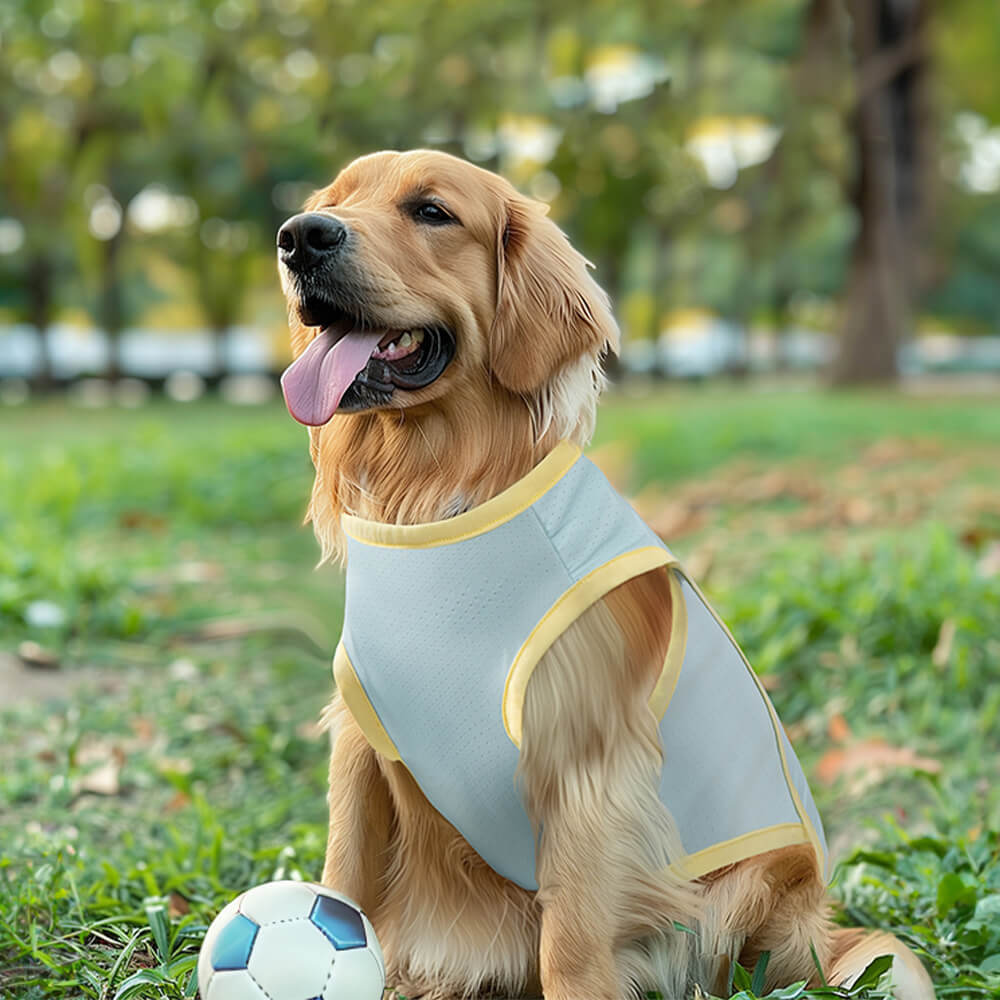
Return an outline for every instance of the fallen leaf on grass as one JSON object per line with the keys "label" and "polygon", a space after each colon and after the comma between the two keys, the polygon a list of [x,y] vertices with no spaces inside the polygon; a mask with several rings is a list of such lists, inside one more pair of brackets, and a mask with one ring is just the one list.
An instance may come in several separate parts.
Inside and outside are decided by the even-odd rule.
{"label": "fallen leaf on grass", "polygon": [[99,737],[85,737],[71,757],[71,765],[76,768],[87,769],[85,773],[75,778],[71,784],[75,797],[87,793],[103,796],[115,796],[120,794],[122,790],[120,778],[126,759],[126,753],[118,743]]}
{"label": "fallen leaf on grass", "polygon": [[685,502],[665,497],[654,489],[647,489],[631,499],[632,505],[639,515],[658,536],[666,541],[688,534],[699,529],[705,522],[705,515]]}
{"label": "fallen leaf on grass", "polygon": [[715,548],[709,545],[705,545],[691,553],[685,561],[685,571],[690,578],[702,584],[706,583],[715,561]]}
{"label": "fallen leaf on grass", "polygon": [[933,774],[940,773],[942,765],[937,759],[921,757],[908,747],[894,747],[879,738],[860,741],[849,745],[828,750],[819,761],[816,771],[819,780],[828,785],[840,778],[859,775],[874,781],[893,770],[918,770]]}
{"label": "fallen leaf on grass", "polygon": [[74,792],[78,795],[84,793],[89,793],[104,796],[115,796],[120,794],[121,788],[120,778],[121,770],[121,764],[114,760],[109,760],[74,782]]}
{"label": "fallen leaf on grass", "polygon": [[184,808],[190,804],[190,797],[185,793],[181,791],[177,791],[166,804],[164,808],[167,813],[172,813]]}
{"label": "fallen leaf on grass", "polygon": [[119,524],[122,528],[130,530],[146,530],[159,533],[167,528],[167,521],[164,516],[139,509],[130,509],[121,512],[119,516]]}
{"label": "fallen leaf on grass", "polygon": [[828,726],[828,735],[831,741],[835,743],[846,743],[851,734],[850,728],[844,716],[840,713],[836,713],[829,719]]}
{"label": "fallen leaf on grass", "polygon": [[823,490],[805,470],[774,470],[747,481],[740,486],[736,498],[751,503],[766,503],[786,498],[804,501],[815,501],[823,497]]}
{"label": "fallen leaf on grass", "polygon": [[147,745],[153,742],[156,732],[156,728],[152,719],[142,716],[133,716],[130,720],[130,727],[141,745]]}
{"label": "fallen leaf on grass", "polygon": [[861,457],[861,461],[868,465],[879,467],[901,461],[913,455],[913,447],[911,443],[903,439],[890,437],[879,440],[866,449]]}
{"label": "fallen leaf on grass", "polygon": [[189,901],[184,897],[175,891],[171,891],[168,898],[168,914],[173,919],[186,915],[190,909]]}
{"label": "fallen leaf on grass", "polygon": [[956,633],[956,622],[952,619],[946,619],[940,626],[939,635],[931,657],[933,665],[940,669],[946,666],[950,658]]}
{"label": "fallen leaf on grass", "polygon": [[58,657],[51,651],[34,641],[26,640],[20,643],[17,650],[19,658],[26,667],[37,669],[57,669],[61,666]]}
{"label": "fallen leaf on grass", "polygon": [[224,576],[223,568],[219,563],[203,561],[193,561],[178,564],[174,571],[174,578],[177,582],[186,583],[206,583],[220,581]]}
{"label": "fallen leaf on grass", "polygon": [[978,575],[985,578],[991,578],[1000,574],[1000,542],[993,542],[987,549],[978,562],[976,568]]}
{"label": "fallen leaf on grass", "polygon": [[863,525],[872,523],[875,519],[876,510],[871,501],[864,497],[850,497],[838,503],[838,514],[845,523],[852,525]]}

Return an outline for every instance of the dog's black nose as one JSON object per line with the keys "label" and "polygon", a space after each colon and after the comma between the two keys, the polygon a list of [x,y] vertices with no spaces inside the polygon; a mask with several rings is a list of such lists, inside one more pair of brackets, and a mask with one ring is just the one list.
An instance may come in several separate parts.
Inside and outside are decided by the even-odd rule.
{"label": "dog's black nose", "polygon": [[280,260],[293,271],[303,271],[315,267],[333,255],[343,243],[347,235],[347,227],[337,218],[322,213],[302,213],[291,218],[282,225],[277,234],[277,246]]}

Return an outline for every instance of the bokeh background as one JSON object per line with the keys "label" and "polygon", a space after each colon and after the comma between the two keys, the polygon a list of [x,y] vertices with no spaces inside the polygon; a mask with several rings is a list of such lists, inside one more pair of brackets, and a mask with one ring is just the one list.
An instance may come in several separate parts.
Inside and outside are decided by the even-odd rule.
{"label": "bokeh background", "polygon": [[[1000,96],[995,69],[1000,51],[1000,9],[990,0],[678,0],[668,3],[289,0],[5,0],[0,17],[0,376],[44,384],[77,376],[135,376],[159,385],[173,372],[186,371],[214,383],[223,375],[271,372],[285,361],[283,317],[273,272],[274,230],[352,156],[382,148],[437,147],[499,170],[552,207],[552,213],[595,263],[625,328],[627,369],[677,376],[798,368],[852,383],[933,369],[999,371]],[[169,388],[183,398],[200,390],[197,378],[180,377]],[[24,381],[5,381],[4,398],[23,397]]]}
{"label": "bokeh background", "polygon": [[[342,621],[343,583],[302,522],[312,478],[305,431],[283,409],[276,378],[290,357],[273,253],[277,226],[354,155],[388,147],[436,146],[500,171],[550,207],[612,297],[625,339],[589,453],[698,579],[758,669],[812,782],[837,866],[832,887],[839,922],[892,929],[922,956],[942,998],[1000,997],[1000,70],[1000,7],[995,0],[338,0],[0,0],[0,996],[5,1000],[177,1000],[194,995],[193,970],[206,924],[234,894],[271,877],[319,878],[324,847],[327,736],[316,722],[331,693],[330,661]],[[752,974],[734,974],[741,997],[756,997]],[[884,1000],[871,983],[851,996]]]}

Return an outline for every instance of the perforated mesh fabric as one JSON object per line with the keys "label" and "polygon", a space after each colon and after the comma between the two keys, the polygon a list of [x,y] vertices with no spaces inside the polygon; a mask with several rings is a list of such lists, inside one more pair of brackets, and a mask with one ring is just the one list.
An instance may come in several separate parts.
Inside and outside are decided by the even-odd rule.
{"label": "perforated mesh fabric", "polygon": [[[555,485],[512,519],[461,541],[410,548],[381,546],[350,536],[343,645],[374,711],[425,795],[498,873],[529,889],[536,889],[534,836],[514,779],[519,752],[505,732],[501,710],[508,671],[532,630],[575,583],[616,558],[649,546],[665,547],[592,463],[581,456]],[[687,581],[682,581],[690,628],[677,688],[660,725],[666,754],[660,794],[678,822],[685,848],[689,854],[767,825],[798,822],[777,751],[778,743],[766,705],[733,644]],[[792,780],[802,779],[804,801],[812,802],[796,761]]]}

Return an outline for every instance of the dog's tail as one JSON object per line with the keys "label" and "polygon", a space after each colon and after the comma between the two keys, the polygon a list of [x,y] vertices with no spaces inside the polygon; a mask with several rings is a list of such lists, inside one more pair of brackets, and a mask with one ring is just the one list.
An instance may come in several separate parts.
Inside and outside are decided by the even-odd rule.
{"label": "dog's tail", "polygon": [[827,978],[831,985],[841,985],[850,986],[872,961],[879,956],[893,955],[893,963],[889,973],[893,996],[900,1000],[936,1000],[931,980],[918,958],[904,943],[889,933],[858,928],[846,928],[833,931],[831,960]]}

